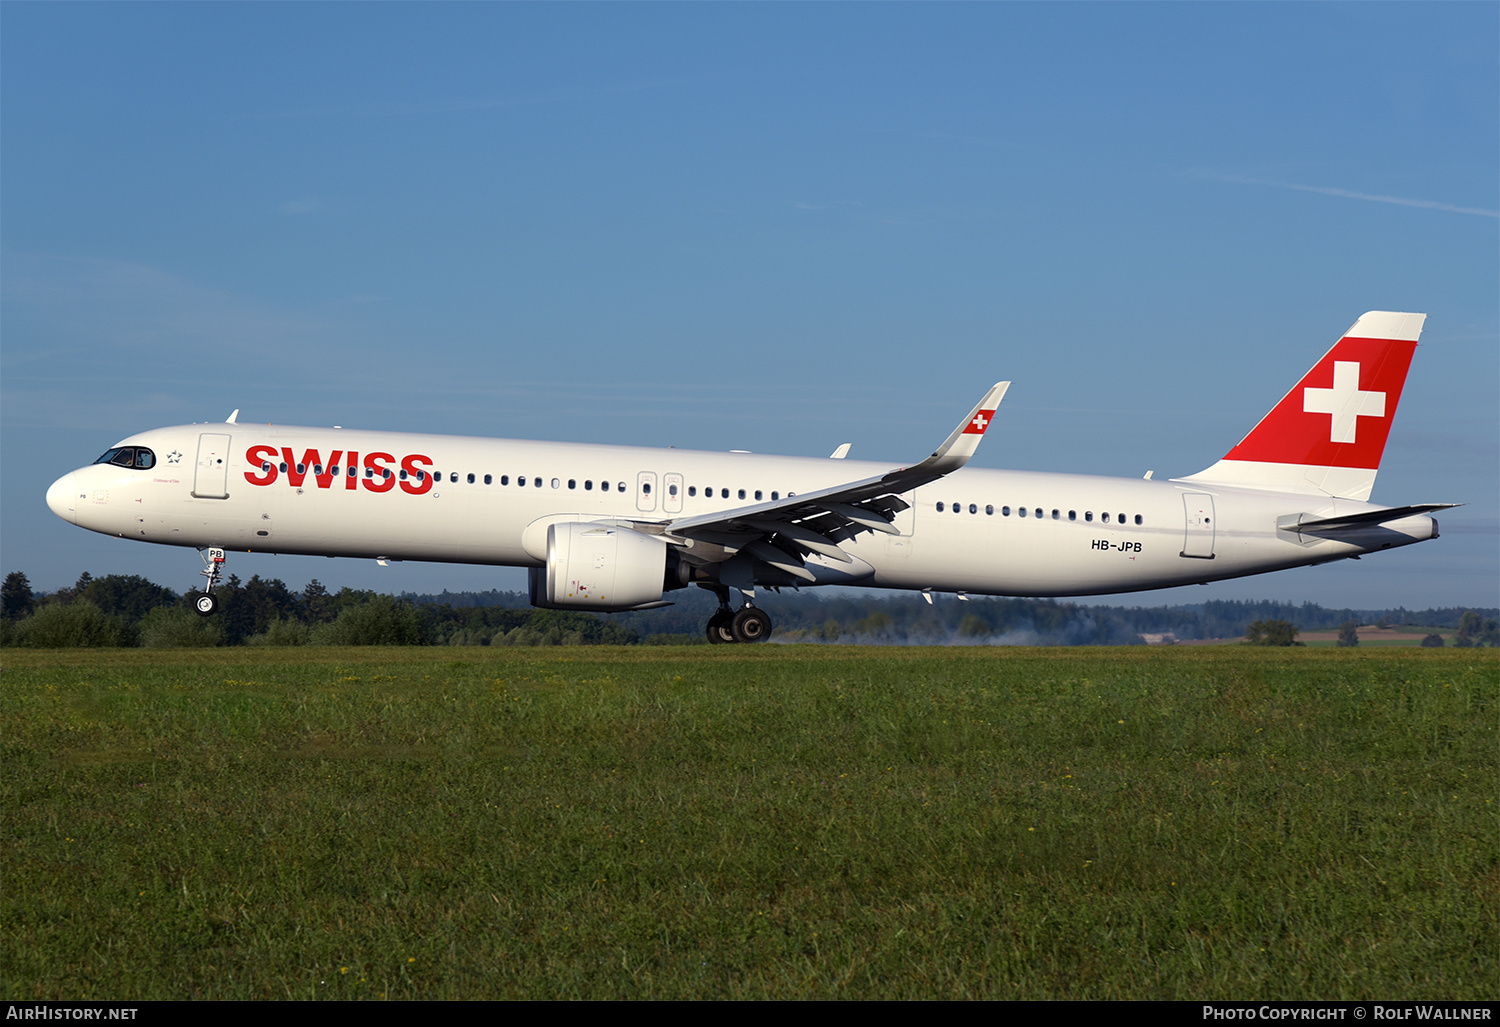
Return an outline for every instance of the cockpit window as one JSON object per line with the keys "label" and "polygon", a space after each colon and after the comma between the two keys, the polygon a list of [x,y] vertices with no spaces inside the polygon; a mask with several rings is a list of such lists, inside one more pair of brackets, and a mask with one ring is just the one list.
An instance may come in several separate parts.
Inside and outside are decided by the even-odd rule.
{"label": "cockpit window", "polygon": [[139,469],[149,469],[155,465],[155,455],[150,449],[143,447],[119,447],[108,451],[95,461],[95,464],[110,464],[123,467]]}

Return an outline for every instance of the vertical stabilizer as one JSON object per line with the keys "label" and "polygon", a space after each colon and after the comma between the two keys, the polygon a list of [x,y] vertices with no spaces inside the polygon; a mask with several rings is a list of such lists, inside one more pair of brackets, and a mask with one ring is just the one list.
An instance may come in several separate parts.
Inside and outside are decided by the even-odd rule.
{"label": "vertical stabilizer", "polygon": [[1210,468],[1182,480],[1323,495],[1368,501],[1410,364],[1426,314],[1375,311],[1364,314],[1237,446]]}

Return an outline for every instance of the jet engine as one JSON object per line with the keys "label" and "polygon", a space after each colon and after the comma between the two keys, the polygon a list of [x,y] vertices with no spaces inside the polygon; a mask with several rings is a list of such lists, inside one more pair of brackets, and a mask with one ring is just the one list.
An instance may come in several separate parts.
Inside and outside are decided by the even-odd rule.
{"label": "jet engine", "polygon": [[684,587],[687,582],[677,580],[684,568],[663,539],[626,528],[596,523],[564,522],[548,526],[546,568],[532,568],[529,573],[530,599],[533,607],[611,612],[670,605],[661,599],[666,590]]}

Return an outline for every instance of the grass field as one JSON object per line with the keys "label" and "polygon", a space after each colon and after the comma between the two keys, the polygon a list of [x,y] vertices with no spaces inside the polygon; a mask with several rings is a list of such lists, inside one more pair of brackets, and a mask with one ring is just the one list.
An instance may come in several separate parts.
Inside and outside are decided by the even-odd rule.
{"label": "grass field", "polygon": [[4,652],[0,700],[4,760],[0,983],[5,998],[1026,998],[1493,999],[1500,970],[1496,650],[1168,648],[1046,649],[768,647]]}

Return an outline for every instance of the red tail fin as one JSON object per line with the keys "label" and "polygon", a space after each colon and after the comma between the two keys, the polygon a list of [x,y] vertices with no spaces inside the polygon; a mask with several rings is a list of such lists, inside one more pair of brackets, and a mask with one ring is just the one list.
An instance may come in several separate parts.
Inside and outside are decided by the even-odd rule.
{"label": "red tail fin", "polygon": [[1187,479],[1287,491],[1317,493],[1361,500],[1369,497],[1425,315],[1394,312],[1371,312],[1364,314],[1275,407],[1217,464]]}

